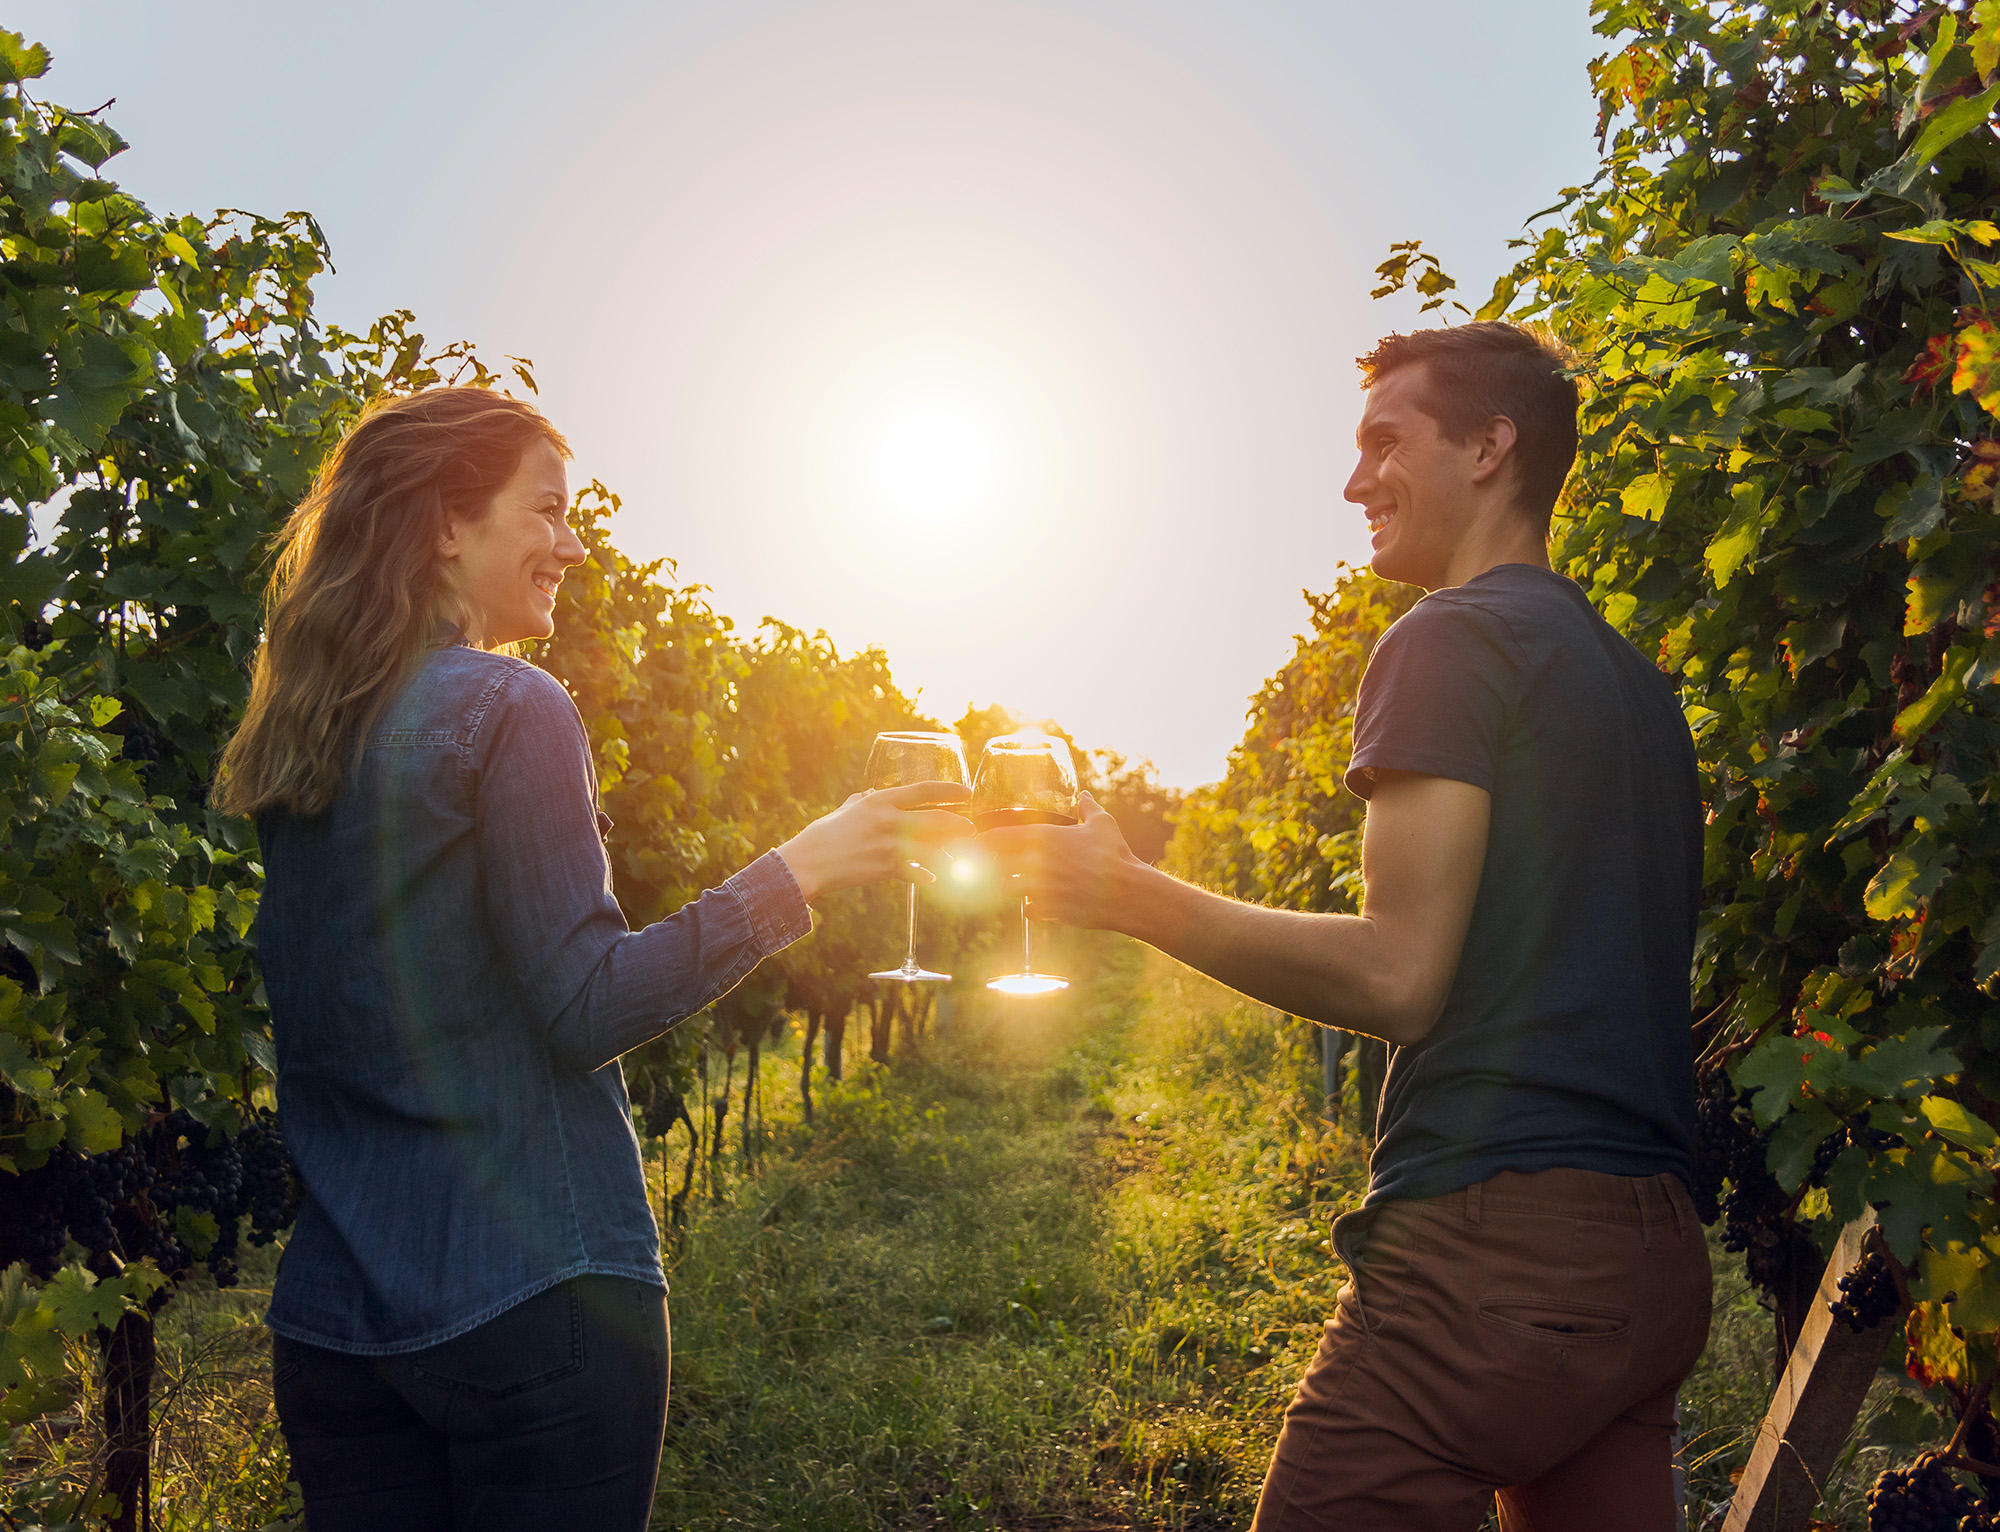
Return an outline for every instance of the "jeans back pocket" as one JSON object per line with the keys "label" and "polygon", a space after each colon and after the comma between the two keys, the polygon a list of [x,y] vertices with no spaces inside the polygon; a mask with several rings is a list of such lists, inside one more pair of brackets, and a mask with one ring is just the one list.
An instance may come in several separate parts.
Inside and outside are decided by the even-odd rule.
{"label": "jeans back pocket", "polygon": [[584,1365],[582,1304],[572,1284],[562,1284],[516,1305],[464,1335],[413,1354],[410,1360],[415,1375],[424,1381],[498,1400],[579,1373]]}

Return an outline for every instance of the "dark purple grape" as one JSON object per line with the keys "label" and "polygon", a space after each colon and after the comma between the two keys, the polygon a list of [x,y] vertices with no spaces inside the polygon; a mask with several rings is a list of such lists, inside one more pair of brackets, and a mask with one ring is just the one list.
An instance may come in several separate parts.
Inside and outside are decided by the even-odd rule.
{"label": "dark purple grape", "polygon": [[1886,1257],[1880,1250],[1869,1250],[1838,1282],[1840,1297],[1830,1305],[1834,1318],[1856,1334],[1870,1329],[1901,1311],[1901,1297]]}
{"label": "dark purple grape", "polygon": [[1872,1484],[1866,1496],[1869,1532],[1957,1532],[1962,1518],[1974,1509],[1972,1498],[1949,1474],[1936,1453],[1924,1453],[1906,1468],[1885,1470]]}

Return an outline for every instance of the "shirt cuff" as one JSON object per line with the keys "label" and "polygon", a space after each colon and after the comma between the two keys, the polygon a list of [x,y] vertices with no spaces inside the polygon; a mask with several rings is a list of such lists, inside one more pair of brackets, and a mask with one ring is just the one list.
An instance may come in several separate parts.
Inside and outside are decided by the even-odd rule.
{"label": "shirt cuff", "polygon": [[761,957],[768,957],[810,933],[813,928],[813,914],[787,864],[775,849],[765,853],[722,885],[736,898],[745,915]]}

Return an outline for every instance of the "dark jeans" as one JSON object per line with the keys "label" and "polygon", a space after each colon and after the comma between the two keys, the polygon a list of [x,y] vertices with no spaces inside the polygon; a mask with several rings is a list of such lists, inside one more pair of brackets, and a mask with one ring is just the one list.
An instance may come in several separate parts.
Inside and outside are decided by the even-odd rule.
{"label": "dark jeans", "polygon": [[354,1356],[274,1336],[276,1409],[305,1498],[308,1532],[528,1532],[644,1532],[651,1511],[668,1397],[670,1346],[664,1293],[627,1279],[591,1276],[565,1282],[453,1340],[420,1351],[387,1357]]}

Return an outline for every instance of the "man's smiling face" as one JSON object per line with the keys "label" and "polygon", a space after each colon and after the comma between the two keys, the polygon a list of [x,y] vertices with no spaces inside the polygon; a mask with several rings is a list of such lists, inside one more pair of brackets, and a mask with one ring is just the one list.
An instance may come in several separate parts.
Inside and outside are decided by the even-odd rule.
{"label": "man's smiling face", "polygon": [[1478,439],[1456,444],[1443,436],[1438,421],[1422,408],[1429,380],[1419,362],[1383,375],[1367,392],[1363,416],[1356,435],[1360,458],[1345,488],[1344,498],[1365,508],[1371,532],[1371,569],[1383,578],[1435,589],[1443,584],[1454,552],[1472,522],[1474,474],[1480,451]]}

